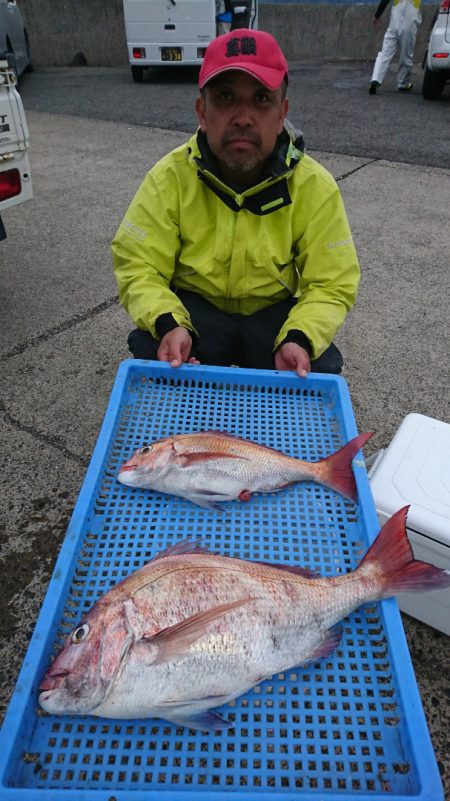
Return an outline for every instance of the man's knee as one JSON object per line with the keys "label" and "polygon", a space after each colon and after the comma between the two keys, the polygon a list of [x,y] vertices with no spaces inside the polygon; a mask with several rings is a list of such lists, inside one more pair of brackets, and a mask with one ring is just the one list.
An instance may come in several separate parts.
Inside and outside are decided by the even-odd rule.
{"label": "man's knee", "polygon": [[128,335],[128,343],[129,349],[135,359],[150,359],[155,360],[157,357],[157,351],[159,346],[159,342],[153,338],[149,332],[139,329],[135,329]]}
{"label": "man's knee", "polygon": [[343,365],[343,357],[339,350],[333,342],[328,349],[317,359],[311,361],[311,371],[313,372],[337,374],[341,373]]}

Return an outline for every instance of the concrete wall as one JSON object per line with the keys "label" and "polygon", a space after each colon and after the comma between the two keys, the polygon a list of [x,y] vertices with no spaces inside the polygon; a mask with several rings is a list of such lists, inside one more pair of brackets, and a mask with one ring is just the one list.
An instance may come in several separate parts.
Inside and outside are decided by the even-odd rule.
{"label": "concrete wall", "polygon": [[71,64],[73,60],[79,61],[78,54],[83,54],[89,66],[116,66],[128,63],[123,16],[123,0],[18,0],[27,25],[33,60],[36,66],[66,66]]}
{"label": "concrete wall", "polygon": [[[381,26],[375,31],[372,22],[378,3],[330,4],[302,3],[261,4],[259,8],[259,27],[273,33],[279,41],[288,60],[318,59],[339,60],[371,60],[375,58],[380,46],[389,21],[390,8],[386,9],[381,19]],[[422,23],[419,29],[415,51],[415,61],[421,61],[427,46],[435,5],[425,5],[422,9]]]}
{"label": "concrete wall", "polygon": [[[35,66],[67,66],[76,63],[92,66],[120,66],[128,63],[124,28],[122,0],[21,0],[20,5],[25,15]],[[381,29],[375,32],[372,26],[372,16],[378,4],[292,3],[261,3],[259,7],[259,27],[272,33],[279,41],[288,60],[322,59],[337,60],[372,60],[376,55],[389,20],[389,8],[384,12]],[[421,61],[426,48],[432,20],[437,4],[426,4],[422,10],[423,21],[420,28],[415,51],[416,60]]]}

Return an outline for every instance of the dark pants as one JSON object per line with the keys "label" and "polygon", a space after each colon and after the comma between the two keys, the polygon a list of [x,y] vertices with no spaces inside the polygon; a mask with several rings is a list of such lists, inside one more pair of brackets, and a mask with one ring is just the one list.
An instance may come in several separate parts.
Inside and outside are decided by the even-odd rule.
{"label": "dark pants", "polygon": [[[268,307],[251,315],[231,314],[223,312],[197,294],[181,289],[178,295],[183,304],[189,312],[192,322],[199,335],[191,354],[203,364],[221,366],[236,365],[243,368],[274,369],[273,352],[274,341],[296,300],[290,298]],[[135,358],[156,360],[159,341],[154,339],[149,332],[136,329],[129,334],[128,343],[131,353]],[[340,374],[343,363],[341,353],[333,343],[318,359],[311,361],[311,370],[316,372]]]}

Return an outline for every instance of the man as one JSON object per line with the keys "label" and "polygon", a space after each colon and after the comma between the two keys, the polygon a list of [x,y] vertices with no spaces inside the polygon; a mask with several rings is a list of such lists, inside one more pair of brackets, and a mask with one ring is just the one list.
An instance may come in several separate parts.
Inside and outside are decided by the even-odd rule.
{"label": "man", "polygon": [[302,378],[312,371],[340,373],[343,358],[332,341],[355,300],[360,271],[348,223],[338,187],[327,171],[303,153],[286,120],[288,65],[275,39],[265,32],[239,28],[215,39],[207,49],[199,76],[200,95],[195,102],[200,128],[188,142],[170,153],[150,170],[130,206],[113,242],[114,267],[121,300],[137,327],[127,339],[133,356],[168,361],[174,368],[185,362],[295,371]]}
{"label": "man", "polygon": [[[377,55],[369,87],[369,93],[374,95],[384,79],[390,63],[394,56],[398,46],[400,47],[397,80],[399,92],[410,92],[413,86],[410,80],[412,70],[415,45],[418,28],[421,21],[420,6],[420,0],[393,0],[393,3],[389,25],[385,34],[381,51]],[[389,0],[380,0],[373,19],[374,28],[379,27],[379,20],[384,10],[389,5]]]}

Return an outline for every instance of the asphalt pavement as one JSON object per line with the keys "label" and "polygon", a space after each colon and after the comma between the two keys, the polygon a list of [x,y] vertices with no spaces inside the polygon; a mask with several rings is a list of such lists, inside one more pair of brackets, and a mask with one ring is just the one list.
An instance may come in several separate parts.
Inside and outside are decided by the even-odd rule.
{"label": "asphalt pavement", "polygon": [[[289,99],[290,103],[289,119],[304,131],[307,149],[440,167],[450,167],[450,143],[448,133],[450,114],[450,83],[438,101],[425,101],[421,93],[423,71],[420,64],[414,64],[412,78],[414,85],[411,93],[402,94],[397,91],[395,65],[391,65],[385,82],[376,96],[369,96],[368,89],[373,62],[295,62],[290,65]],[[133,84],[129,68],[81,68],[40,68],[32,75],[24,75],[22,93],[27,109],[122,122],[171,130],[191,132],[196,126],[194,104],[198,71],[194,68],[169,68],[146,71],[143,84]]]}
{"label": "asphalt pavement", "polygon": [[[8,239],[0,244],[1,318],[0,336],[2,445],[0,554],[3,561],[1,607],[1,707],[4,711],[11,693],[99,431],[119,362],[128,357],[125,339],[131,323],[118,304],[110,257],[110,242],[128,204],[148,168],[167,151],[183,141],[196,123],[191,107],[196,94],[194,77],[163,76],[139,86],[132,83],[127,69],[61,68],[40,70],[24,77],[21,89],[30,129],[34,200],[3,213]],[[450,95],[448,87],[440,101],[430,104],[420,96],[420,67],[415,67],[415,87],[411,96],[397,94],[392,69],[384,89],[374,98],[367,94],[368,64],[310,64],[293,66],[290,119],[304,130],[307,150],[330,170],[341,187],[361,263],[363,276],[358,301],[336,340],[345,355],[345,371],[359,431],[374,430],[376,434],[365,450],[366,457],[387,446],[405,415],[414,411],[449,422],[448,257],[450,250],[448,215],[450,200],[448,129]],[[446,793],[450,797],[448,682],[448,637],[403,614],[411,656]]]}

